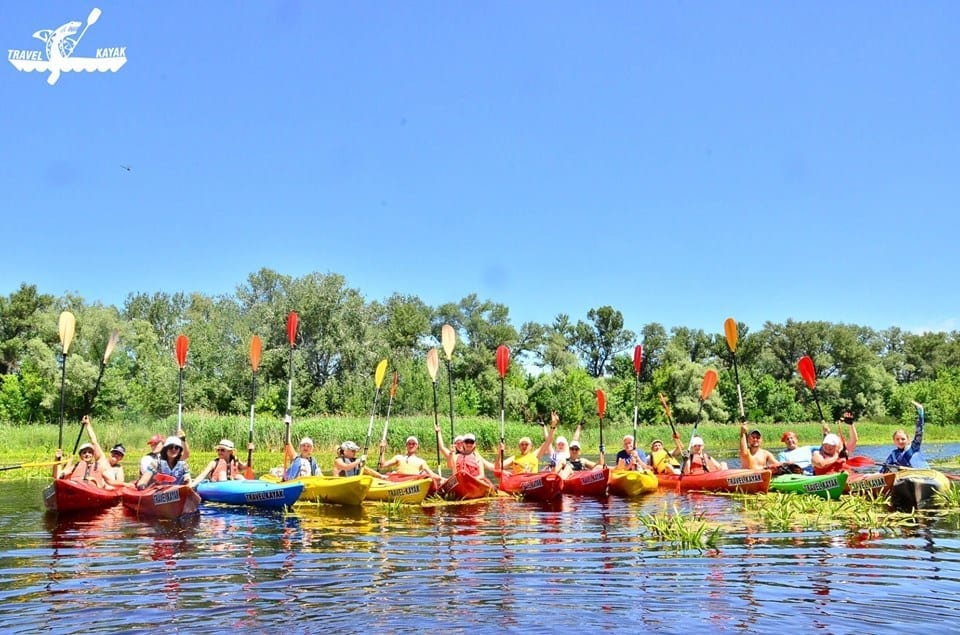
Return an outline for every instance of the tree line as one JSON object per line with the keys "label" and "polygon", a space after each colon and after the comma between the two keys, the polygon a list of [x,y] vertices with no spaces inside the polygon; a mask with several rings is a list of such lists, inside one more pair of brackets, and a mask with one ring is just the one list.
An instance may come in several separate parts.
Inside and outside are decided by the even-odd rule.
{"label": "tree line", "polygon": [[[534,422],[556,409],[565,422],[596,417],[595,388],[606,390],[608,419],[632,422],[635,404],[640,423],[665,421],[659,394],[667,397],[677,423],[692,423],[698,415],[700,382],[709,367],[720,373],[717,387],[703,405],[704,420],[735,422],[739,416],[732,357],[719,315],[716,332],[649,322],[637,334],[625,328],[622,313],[609,305],[591,309],[582,320],[558,313],[551,324],[511,324],[508,306],[472,295],[433,308],[415,296],[396,293],[382,301],[368,301],[340,275],[315,273],[297,278],[264,269],[249,275],[233,294],[131,293],[120,308],[90,302],[73,295],[53,297],[26,283],[0,301],[0,421],[21,424],[57,421],[60,409],[61,353],[56,320],[64,309],[76,315],[76,334],[68,352],[64,407],[71,421],[86,413],[119,420],[148,420],[176,413],[178,368],[173,354],[176,337],[183,333],[191,341],[183,384],[184,409],[241,415],[250,409],[252,371],[248,345],[255,334],[264,342],[258,370],[257,413],[281,417],[286,409],[290,347],[285,326],[288,313],[296,310],[300,320],[293,353],[293,417],[366,414],[372,408],[375,366],[384,358],[401,379],[391,410],[396,415],[433,413],[433,387],[424,361],[429,348],[440,348],[442,326],[451,324],[457,337],[449,365],[442,363],[436,379],[444,395],[452,378],[456,414],[499,417],[501,380],[494,363],[497,346],[508,345],[512,359],[503,385],[507,418]],[[844,323],[787,320],[784,324],[767,322],[755,333],[738,323],[737,362],[747,420],[759,423],[812,421],[819,419],[811,393],[797,371],[797,361],[807,354],[817,369],[817,391],[826,418],[837,418],[844,410],[872,420],[910,422],[913,399],[925,403],[931,423],[960,423],[960,338],[957,331],[915,334],[893,327],[881,331]],[[121,337],[105,368],[101,363],[112,332]],[[643,349],[639,375],[634,360],[637,344]]]}

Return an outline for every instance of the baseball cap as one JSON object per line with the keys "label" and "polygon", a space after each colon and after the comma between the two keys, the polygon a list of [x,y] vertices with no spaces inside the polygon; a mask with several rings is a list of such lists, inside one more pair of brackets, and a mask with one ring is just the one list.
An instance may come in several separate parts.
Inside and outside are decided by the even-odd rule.
{"label": "baseball cap", "polygon": [[762,434],[760,430],[758,429],[753,429],[749,434],[748,436],[756,435],[758,436],[762,436]]}
{"label": "baseball cap", "polygon": [[698,436],[693,436],[690,441],[690,445],[691,447],[696,446],[704,446],[704,442],[702,438]]}
{"label": "baseball cap", "polygon": [[341,449],[345,451],[350,450],[354,451],[359,450],[359,446],[352,441],[347,441],[341,444]]}
{"label": "baseball cap", "polygon": [[580,449],[581,447],[580,443],[578,440],[574,440],[569,443],[569,447],[572,449],[575,448]]}
{"label": "baseball cap", "polygon": [[839,446],[840,442],[840,438],[835,434],[830,433],[825,436],[822,441],[823,445],[828,445]]}
{"label": "baseball cap", "polygon": [[465,435],[464,434],[463,441],[476,441],[476,437],[473,433],[469,433]]}
{"label": "baseball cap", "polygon": [[161,435],[157,434],[156,434],[152,436],[148,442],[148,445],[152,446],[162,442],[164,439]]}

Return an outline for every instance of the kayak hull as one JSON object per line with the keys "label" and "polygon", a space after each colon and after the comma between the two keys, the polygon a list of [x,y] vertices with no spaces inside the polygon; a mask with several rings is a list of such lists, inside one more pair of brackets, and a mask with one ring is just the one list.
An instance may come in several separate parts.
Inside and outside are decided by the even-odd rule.
{"label": "kayak hull", "polygon": [[140,517],[175,520],[198,512],[201,499],[195,490],[188,485],[164,484],[153,484],[143,490],[138,490],[132,483],[122,487],[121,494],[124,506]]}
{"label": "kayak hull", "polygon": [[[298,503],[314,502],[350,506],[358,506],[362,504],[373,482],[373,477],[366,475],[344,477],[324,476],[307,476],[283,482],[288,483],[302,483],[304,487],[298,499]],[[281,482],[279,478],[269,474],[261,477],[265,481],[276,483]]]}
{"label": "kayak hull", "polygon": [[[386,480],[396,483],[420,480],[421,479],[425,478],[425,476],[421,474],[401,474],[397,472],[392,472],[386,475]],[[430,487],[427,493],[428,497],[438,493],[438,486],[435,480],[430,479],[431,483]]]}
{"label": "kayak hull", "polygon": [[915,509],[927,507],[935,504],[935,495],[940,492],[944,492],[950,488],[950,482],[947,476],[941,472],[931,469],[901,468],[895,473],[895,480],[891,490],[891,504],[898,509]]}
{"label": "kayak hull", "polygon": [[561,496],[564,483],[558,474],[551,472],[539,472],[528,474],[514,474],[502,476],[499,481],[499,490],[512,495],[518,495],[527,500],[548,501],[553,500]]}
{"label": "kayak hull", "polygon": [[67,479],[57,479],[43,490],[44,504],[47,510],[59,513],[77,513],[101,510],[118,504],[121,500],[120,490],[114,489],[105,489],[88,482],[74,481]]}
{"label": "kayak hull", "polygon": [[660,478],[655,474],[641,471],[613,469],[609,472],[608,485],[609,494],[626,497],[632,497],[655,491],[661,483]]}
{"label": "kayak hull", "polygon": [[610,472],[609,467],[604,466],[599,469],[584,470],[573,472],[570,477],[564,480],[563,485],[563,492],[571,495],[588,496],[606,496]]}
{"label": "kayak hull", "polygon": [[848,475],[845,471],[823,475],[787,474],[771,478],[768,491],[774,492],[793,493],[813,495],[828,499],[835,500],[844,492],[848,479]]}
{"label": "kayak hull", "polygon": [[872,473],[849,473],[845,489],[845,494],[875,497],[884,496],[889,494],[895,480],[896,474],[892,472],[876,472]]}
{"label": "kayak hull", "polygon": [[661,487],[670,487],[685,491],[693,491],[755,493],[764,493],[768,491],[772,475],[771,470],[729,469],[699,474],[677,475],[666,474],[659,477]]}
{"label": "kayak hull", "polygon": [[418,505],[426,498],[433,484],[433,478],[421,478],[416,480],[395,481],[384,479],[374,479],[372,484],[365,497],[365,501],[388,502],[394,502]]}
{"label": "kayak hull", "polygon": [[475,476],[465,473],[456,473],[447,478],[440,488],[439,492],[442,497],[448,500],[473,500],[487,497],[496,496],[496,489],[488,479]]}
{"label": "kayak hull", "polygon": [[255,507],[269,509],[280,509],[293,505],[300,497],[304,489],[304,484],[295,482],[285,483],[273,483],[258,479],[250,480],[234,480],[213,482],[205,481],[199,484],[196,489],[203,502]]}

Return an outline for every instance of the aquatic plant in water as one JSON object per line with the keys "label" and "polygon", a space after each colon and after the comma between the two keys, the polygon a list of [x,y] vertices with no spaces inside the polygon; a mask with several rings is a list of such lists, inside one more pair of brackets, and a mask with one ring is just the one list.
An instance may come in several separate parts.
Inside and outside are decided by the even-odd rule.
{"label": "aquatic plant in water", "polygon": [[889,532],[900,528],[917,526],[918,520],[916,513],[894,512],[889,510],[887,499],[858,496],[844,496],[838,502],[817,497],[777,492],[764,494],[734,495],[747,514],[771,531],[820,531],[843,528],[858,532]]}
{"label": "aquatic plant in water", "polygon": [[693,549],[716,548],[721,527],[706,523],[703,514],[683,515],[675,505],[671,514],[666,508],[659,514],[639,514],[640,522],[649,534],[651,539],[672,543],[682,550]]}

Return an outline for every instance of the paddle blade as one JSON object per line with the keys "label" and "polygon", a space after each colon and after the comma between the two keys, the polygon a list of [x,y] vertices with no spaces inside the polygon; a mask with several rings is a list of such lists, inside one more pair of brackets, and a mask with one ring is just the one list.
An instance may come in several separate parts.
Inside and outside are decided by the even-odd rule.
{"label": "paddle blade", "polygon": [[702,383],[700,395],[700,400],[705,401],[709,396],[713,390],[717,382],[718,378],[717,372],[713,369],[708,369],[705,374]]}
{"label": "paddle blade", "polygon": [[729,350],[733,353],[736,353],[736,351],[738,340],[738,331],[736,322],[732,317],[725,319],[724,326],[724,330]]}
{"label": "paddle blade", "polygon": [[663,393],[659,393],[659,397],[666,416],[669,421],[671,415],[669,405],[665,396]]}
{"label": "paddle blade", "polygon": [[62,347],[62,351],[65,356],[68,352],[68,350],[74,336],[75,328],[75,317],[70,311],[64,311],[59,315],[58,322],[58,333]]}
{"label": "paddle blade", "polygon": [[250,344],[250,361],[253,372],[256,373],[258,369],[261,360],[262,346],[261,338],[257,335],[253,335]]}
{"label": "paddle blade", "polygon": [[641,370],[643,357],[642,345],[637,344],[634,349],[633,360],[633,365],[635,370],[635,374],[639,375]]}
{"label": "paddle blade", "polygon": [[864,467],[868,467],[877,465],[876,461],[866,456],[854,456],[846,458],[846,466],[857,468]]}
{"label": "paddle blade", "polygon": [[89,14],[87,20],[87,27],[88,27],[96,23],[99,19],[101,15],[101,10],[98,8],[93,8]]}
{"label": "paddle blade", "polygon": [[598,414],[601,419],[604,417],[606,405],[606,399],[604,391],[601,389],[596,389],[596,397],[598,410]]}
{"label": "paddle blade", "polygon": [[813,391],[816,387],[816,371],[812,359],[808,356],[802,356],[798,362],[797,366],[801,376],[808,387]]}
{"label": "paddle blade", "polygon": [[436,348],[431,348],[428,352],[426,357],[427,369],[432,381],[436,382],[436,377],[439,366],[439,362],[438,353]]}
{"label": "paddle blade", "polygon": [[456,334],[454,328],[448,324],[444,324],[441,333],[441,343],[448,361],[452,359],[452,354],[456,341]]}
{"label": "paddle blade", "polygon": [[295,346],[297,332],[299,319],[298,315],[295,311],[291,311],[288,316],[287,321],[287,335],[288,341],[291,347]]}
{"label": "paddle blade", "polygon": [[390,390],[390,399],[392,400],[395,396],[398,385],[399,379],[399,373],[396,371],[394,371],[392,383]]}
{"label": "paddle blade", "polygon": [[176,358],[179,368],[182,369],[185,367],[189,344],[188,337],[182,334],[177,337],[175,344],[175,350]]}
{"label": "paddle blade", "polygon": [[382,384],[387,368],[388,363],[387,359],[382,359],[378,364],[375,371],[375,387],[379,390]]}
{"label": "paddle blade", "polygon": [[118,343],[119,339],[119,331],[116,329],[114,329],[109,337],[104,353],[103,358],[103,364],[106,365],[110,356]]}
{"label": "paddle blade", "polygon": [[509,364],[509,348],[504,345],[500,345],[496,350],[496,365],[500,378],[503,379],[507,372]]}

